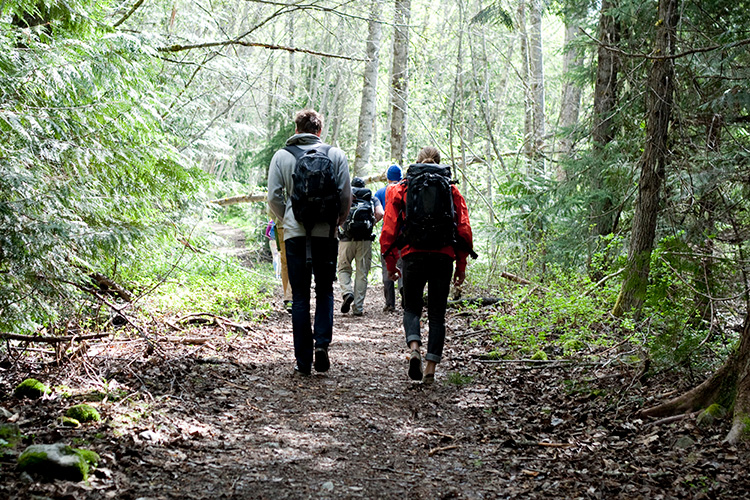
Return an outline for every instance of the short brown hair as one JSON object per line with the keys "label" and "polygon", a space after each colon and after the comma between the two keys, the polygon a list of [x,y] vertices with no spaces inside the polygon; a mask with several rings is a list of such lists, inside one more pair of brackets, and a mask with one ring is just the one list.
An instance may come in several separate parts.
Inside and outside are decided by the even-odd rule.
{"label": "short brown hair", "polygon": [[439,151],[434,147],[430,146],[426,146],[421,149],[417,157],[416,163],[430,163],[439,164],[441,159]]}
{"label": "short brown hair", "polygon": [[323,119],[322,115],[312,109],[305,109],[299,111],[295,114],[294,121],[296,125],[296,129],[298,133],[304,133],[317,134],[323,129]]}

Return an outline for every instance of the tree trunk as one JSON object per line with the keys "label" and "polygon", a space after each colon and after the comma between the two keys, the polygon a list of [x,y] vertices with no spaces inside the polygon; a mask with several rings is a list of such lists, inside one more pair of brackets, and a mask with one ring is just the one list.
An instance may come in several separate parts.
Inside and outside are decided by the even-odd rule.
{"label": "tree trunk", "polygon": [[[640,160],[641,172],[625,275],[621,291],[612,313],[618,316],[633,309],[638,317],[645,299],[650,269],[650,259],[655,237],[657,217],[659,207],[661,187],[669,154],[667,147],[668,134],[673,98],[674,76],[674,59],[654,59],[650,72],[645,106],[648,111],[646,144]],[[678,6],[679,0],[659,0],[659,23],[654,53],[661,55],[670,55],[674,53],[675,29],[679,15]]]}
{"label": "tree trunk", "polygon": [[606,156],[607,146],[614,139],[616,130],[614,118],[618,104],[618,75],[620,63],[617,53],[605,46],[618,46],[620,39],[620,24],[609,11],[617,7],[617,0],[602,0],[599,24],[599,38],[602,43],[598,48],[598,58],[594,96],[594,123],[592,131],[593,150],[595,158],[594,166],[591,171],[592,175],[592,191],[596,192],[595,201],[591,202],[590,213],[594,226],[594,236],[606,236],[614,231],[617,218],[613,211],[614,205],[610,196],[605,191],[601,168],[608,163]]}
{"label": "tree trunk", "polygon": [[640,412],[643,416],[658,417],[670,416],[706,408],[713,404],[718,404],[727,409],[733,408],[733,424],[726,439],[731,444],[747,438],[750,433],[750,310],[748,310],[744,323],[739,349],[730,356],[721,368],[716,371],[712,376],[701,384],[686,393],[663,404]]}
{"label": "tree trunk", "polygon": [[534,161],[539,164],[539,169],[544,172],[544,146],[546,130],[545,123],[545,103],[542,37],[542,20],[543,6],[541,0],[531,0],[529,4],[529,23],[530,27],[529,44],[529,82],[532,101],[532,118],[533,122],[532,129],[533,133],[532,146]]}
{"label": "tree trunk", "polygon": [[[571,155],[573,145],[572,132],[578,123],[581,97],[581,87],[570,78],[570,72],[582,64],[581,60],[576,49],[571,46],[578,36],[579,27],[577,22],[569,19],[566,23],[565,40],[565,51],[563,61],[563,74],[565,79],[563,90],[558,124],[563,133],[557,154],[558,159],[565,158]],[[557,180],[561,182],[565,181],[567,177],[566,172],[557,161],[556,174]]]}
{"label": "tree trunk", "polygon": [[391,121],[391,160],[402,166],[405,155],[406,137],[408,66],[409,25],[410,18],[411,0],[395,0],[395,12],[393,46],[391,102],[392,106]]}
{"label": "tree trunk", "polygon": [[366,47],[366,56],[368,60],[365,64],[362,98],[360,111],[357,146],[353,166],[353,172],[355,176],[363,176],[365,167],[369,161],[374,141],[374,126],[376,113],[377,95],[377,85],[379,61],[379,54],[382,32],[382,25],[377,18],[382,6],[380,0],[373,0],[368,36]]}
{"label": "tree trunk", "polygon": [[533,97],[531,93],[530,78],[530,63],[529,42],[526,25],[526,0],[520,0],[517,12],[517,16],[518,34],[520,46],[522,84],[524,89],[524,127],[523,146],[525,155],[529,161],[533,158]]}

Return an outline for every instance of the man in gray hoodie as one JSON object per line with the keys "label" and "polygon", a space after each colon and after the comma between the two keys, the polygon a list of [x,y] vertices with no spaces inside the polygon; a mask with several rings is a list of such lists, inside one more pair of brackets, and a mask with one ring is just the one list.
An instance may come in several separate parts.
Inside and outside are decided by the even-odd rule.
{"label": "man in gray hoodie", "polygon": [[[296,363],[293,373],[301,375],[309,375],[313,366],[319,373],[329,370],[328,347],[332,340],[334,298],[333,283],[335,279],[338,242],[334,228],[324,223],[316,224],[311,231],[312,267],[306,264],[306,230],[295,218],[292,207],[293,174],[296,163],[295,155],[285,149],[279,149],[272,158],[268,176],[268,199],[269,209],[278,225],[283,228],[289,279],[292,290],[292,322]],[[314,110],[306,109],[296,113],[294,120],[296,127],[295,134],[287,140],[286,146],[296,146],[305,151],[325,145],[320,138],[323,126],[323,117]],[[346,219],[351,203],[351,190],[347,159],[342,150],[331,146],[327,154],[332,163],[340,197],[340,212],[337,227]],[[313,325],[310,318],[310,286],[313,273],[315,277],[315,312]]]}

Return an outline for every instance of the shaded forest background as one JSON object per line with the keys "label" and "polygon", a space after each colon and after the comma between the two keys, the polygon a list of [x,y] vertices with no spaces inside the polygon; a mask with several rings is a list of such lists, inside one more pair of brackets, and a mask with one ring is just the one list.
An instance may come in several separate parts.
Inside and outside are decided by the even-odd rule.
{"label": "shaded forest background", "polygon": [[[379,175],[392,161],[407,166],[423,145],[436,145],[453,169],[469,205],[480,258],[470,266],[468,294],[502,298],[514,304],[512,312],[494,311],[479,325],[525,355],[541,351],[559,355],[627,340],[637,345],[645,373],[683,369],[696,383],[715,371],[733,382],[677,409],[719,401],[731,408],[748,377],[748,209],[750,126],[750,15],[745,1],[494,1],[151,1],[111,2],[44,0],[0,3],[0,327],[8,354],[13,336],[71,336],[109,329],[122,314],[136,319],[171,310],[205,310],[243,320],[262,318],[274,285],[267,265],[245,270],[207,250],[209,220],[245,226],[261,261],[266,212],[262,202],[222,208],[209,200],[263,191],[269,159],[293,131],[290,118],[297,109],[313,106],[327,117],[323,138],[348,153],[353,175]],[[747,401],[736,406],[734,439],[750,413]],[[510,278],[530,285],[523,289],[509,287]]]}

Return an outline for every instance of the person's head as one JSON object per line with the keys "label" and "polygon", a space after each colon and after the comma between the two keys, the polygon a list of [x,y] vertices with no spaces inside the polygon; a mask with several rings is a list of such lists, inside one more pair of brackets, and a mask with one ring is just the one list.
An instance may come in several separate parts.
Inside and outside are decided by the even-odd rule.
{"label": "person's head", "polygon": [[402,170],[398,165],[394,164],[387,169],[386,176],[387,180],[392,183],[395,182],[399,182],[402,178]]}
{"label": "person's head", "polygon": [[352,187],[363,188],[365,187],[365,180],[360,177],[354,177],[351,181],[351,185]]}
{"label": "person's head", "polygon": [[294,120],[296,127],[296,133],[308,133],[320,136],[323,126],[323,116],[311,108],[298,111],[295,115]]}
{"label": "person's head", "polygon": [[417,157],[416,163],[425,163],[440,164],[440,154],[438,150],[434,147],[430,146],[426,146],[421,149]]}

